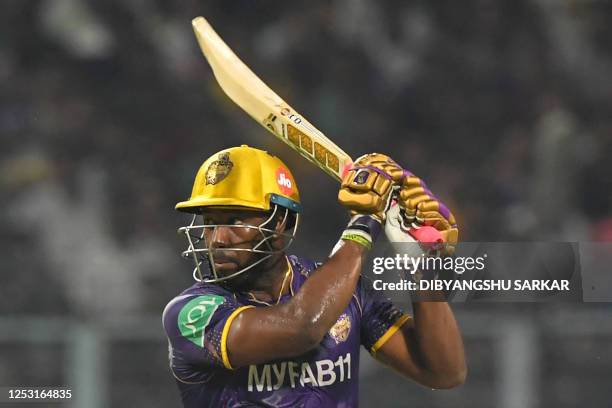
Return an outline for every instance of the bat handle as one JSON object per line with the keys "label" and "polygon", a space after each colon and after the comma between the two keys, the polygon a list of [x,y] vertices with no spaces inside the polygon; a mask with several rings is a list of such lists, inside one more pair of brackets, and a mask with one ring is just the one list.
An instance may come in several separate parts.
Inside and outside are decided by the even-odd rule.
{"label": "bat handle", "polygon": [[400,209],[395,200],[392,201],[390,209],[386,212],[387,218],[385,226],[385,233],[390,242],[419,242],[424,247],[428,249],[434,249],[444,243],[443,235],[435,228],[431,226],[421,226],[413,223],[407,231],[401,227]]}
{"label": "bat handle", "polygon": [[340,181],[342,181],[348,172],[349,172],[353,165],[353,163],[352,161],[348,161],[344,166],[341,173],[340,174]]}

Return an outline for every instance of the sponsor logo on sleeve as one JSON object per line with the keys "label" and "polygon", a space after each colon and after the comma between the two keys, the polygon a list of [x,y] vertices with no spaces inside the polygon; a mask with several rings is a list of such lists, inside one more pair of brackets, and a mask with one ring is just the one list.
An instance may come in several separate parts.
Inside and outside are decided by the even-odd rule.
{"label": "sponsor logo on sleeve", "polygon": [[178,324],[181,334],[190,341],[199,346],[204,348],[204,341],[205,329],[209,324],[214,313],[217,309],[224,301],[223,296],[209,295],[204,295],[193,299],[183,306],[178,317]]}

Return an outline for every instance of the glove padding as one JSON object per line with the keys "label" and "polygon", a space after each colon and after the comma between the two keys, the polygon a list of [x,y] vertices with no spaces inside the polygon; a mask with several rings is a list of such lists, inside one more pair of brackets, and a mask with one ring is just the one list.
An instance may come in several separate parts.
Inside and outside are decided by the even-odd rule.
{"label": "glove padding", "polygon": [[399,165],[386,155],[376,153],[372,153],[360,157],[354,162],[353,166],[343,179],[338,199],[341,204],[350,210],[351,214],[369,214],[375,216],[383,222],[385,218],[385,214],[390,204],[392,193],[404,176],[404,171]]}
{"label": "glove padding", "polygon": [[403,180],[398,199],[398,203],[401,209],[401,217],[403,226],[406,228],[413,224],[431,226],[437,229],[443,237],[446,244],[446,252],[452,254],[457,243],[459,231],[456,222],[455,217],[443,203],[437,199],[422,180],[414,175],[410,175]]}

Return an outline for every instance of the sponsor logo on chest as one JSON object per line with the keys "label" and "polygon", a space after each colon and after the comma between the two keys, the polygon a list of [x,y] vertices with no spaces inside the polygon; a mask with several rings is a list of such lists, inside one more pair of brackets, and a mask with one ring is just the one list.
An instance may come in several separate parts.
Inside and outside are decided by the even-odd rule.
{"label": "sponsor logo on chest", "polygon": [[250,365],[248,375],[248,391],[271,391],[280,389],[284,385],[292,388],[301,387],[324,387],[343,382],[351,379],[351,353],[346,353],[345,355],[341,355],[334,361],[326,359],[310,362],[283,361],[278,363],[258,365]]}

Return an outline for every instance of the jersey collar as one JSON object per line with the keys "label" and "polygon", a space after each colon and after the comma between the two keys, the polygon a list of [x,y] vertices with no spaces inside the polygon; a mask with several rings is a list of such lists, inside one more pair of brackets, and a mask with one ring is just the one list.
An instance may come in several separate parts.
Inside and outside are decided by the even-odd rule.
{"label": "jersey collar", "polygon": [[257,299],[251,292],[246,292],[244,295],[248,301],[259,304],[267,306],[272,306],[276,304],[282,303],[284,298],[290,297],[294,297],[294,267],[291,261],[285,256],[287,264],[289,269],[288,274],[289,272],[289,294],[282,294],[276,302],[271,303],[261,300]]}

